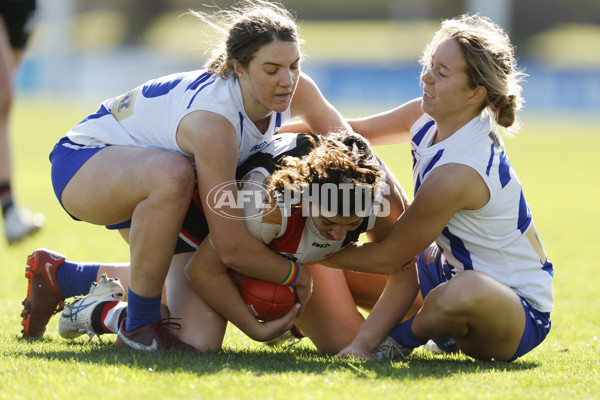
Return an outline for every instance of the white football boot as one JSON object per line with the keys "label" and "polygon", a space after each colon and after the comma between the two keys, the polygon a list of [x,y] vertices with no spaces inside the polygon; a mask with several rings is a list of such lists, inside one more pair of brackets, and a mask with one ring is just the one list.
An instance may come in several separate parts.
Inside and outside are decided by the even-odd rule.
{"label": "white football boot", "polygon": [[11,244],[20,240],[27,236],[36,232],[44,225],[45,219],[41,213],[32,213],[31,211],[23,207],[13,206],[8,209],[6,214],[4,217],[4,232],[7,242]]}
{"label": "white football boot", "polygon": [[406,361],[407,357],[413,352],[413,348],[404,346],[400,344],[395,340],[389,336],[373,351],[373,356],[375,359],[380,361],[385,360],[399,360]]}
{"label": "white football boot", "polygon": [[64,310],[61,314],[58,327],[59,333],[63,338],[70,339],[76,338],[83,334],[88,334],[90,342],[94,335],[99,334],[93,330],[92,321],[92,313],[96,306],[102,302],[123,300],[124,290],[118,279],[109,278],[104,274],[99,282],[92,284],[90,291],[86,296],[77,298],[70,304],[66,306]]}

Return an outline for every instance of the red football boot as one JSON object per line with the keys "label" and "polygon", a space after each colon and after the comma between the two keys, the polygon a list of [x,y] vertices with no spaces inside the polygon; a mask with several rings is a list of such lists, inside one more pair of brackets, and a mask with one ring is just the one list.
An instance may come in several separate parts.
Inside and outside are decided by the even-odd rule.
{"label": "red football boot", "polygon": [[66,260],[65,256],[56,252],[46,249],[37,249],[28,257],[25,277],[28,279],[27,294],[22,303],[24,308],[21,314],[23,327],[22,332],[24,338],[38,337],[42,337],[46,329],[46,326],[52,315],[61,311],[64,307],[65,298],[59,289],[56,277],[56,269]]}
{"label": "red football boot", "polygon": [[168,349],[173,349],[183,353],[196,353],[199,351],[192,346],[181,341],[172,334],[167,327],[178,329],[180,325],[174,322],[170,322],[168,318],[146,325],[140,327],[130,332],[125,332],[125,328],[126,318],[121,323],[121,325],[115,343],[116,347],[121,348],[130,348],[143,351],[154,351]]}

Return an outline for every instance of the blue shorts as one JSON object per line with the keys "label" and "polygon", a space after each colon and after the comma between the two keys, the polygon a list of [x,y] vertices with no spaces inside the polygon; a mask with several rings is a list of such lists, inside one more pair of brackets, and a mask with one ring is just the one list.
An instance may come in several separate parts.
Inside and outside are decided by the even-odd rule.
{"label": "blue shorts", "polygon": [[[99,146],[85,146],[72,142],[69,138],[65,136],[55,145],[49,157],[51,164],[51,178],[55,194],[64,210],[64,206],[61,199],[63,191],[68,183],[83,164],[99,151],[107,147],[107,145]],[[131,220],[114,225],[107,225],[107,229],[113,229],[130,228]],[[74,220],[80,220],[70,214]]]}
{"label": "blue shorts", "polygon": [[[430,291],[441,284],[448,281],[452,278],[451,268],[447,263],[442,261],[441,252],[438,246],[434,244],[420,254],[418,258],[417,265],[418,274],[422,296],[425,298]],[[551,324],[550,313],[539,312],[532,307],[526,300],[519,296],[525,312],[526,318],[526,324],[522,338],[516,353],[510,361],[512,361],[527,353],[539,345],[545,339],[551,328]]]}

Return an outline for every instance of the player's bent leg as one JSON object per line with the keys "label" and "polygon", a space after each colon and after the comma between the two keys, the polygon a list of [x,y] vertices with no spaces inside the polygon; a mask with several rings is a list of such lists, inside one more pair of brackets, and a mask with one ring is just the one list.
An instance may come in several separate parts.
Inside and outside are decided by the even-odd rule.
{"label": "player's bent leg", "polygon": [[221,348],[227,324],[226,320],[217,313],[204,301],[187,280],[184,270],[186,265],[193,253],[182,253],[174,256],[166,281],[167,302],[169,307],[170,315],[181,325],[181,329],[172,331],[180,340],[193,346],[201,352],[216,351]]}
{"label": "player's bent leg", "polygon": [[195,177],[192,165],[183,157],[163,151],[125,146],[109,146],[98,151],[81,166],[65,186],[61,196],[62,204],[71,215],[91,223],[106,225],[118,224],[131,219],[131,227],[129,236],[131,269],[128,296],[128,315],[120,327],[115,346],[145,350],[153,350],[174,348],[183,352],[196,351],[193,347],[179,341],[169,330],[169,326],[175,326],[169,321],[161,321],[160,308],[161,295],[179,231],[192,195]]}
{"label": "player's bent leg", "polygon": [[[164,151],[128,146],[107,146],[91,156],[77,171],[65,186],[61,196],[62,203],[68,212],[78,218],[90,223],[103,225],[116,224],[129,220],[140,203],[155,197],[172,199],[185,205],[184,213],[187,209],[193,188],[194,172],[191,163],[181,156]],[[190,197],[183,200],[179,197],[189,193]],[[171,209],[168,204],[164,204],[167,210]]]}
{"label": "player's bent leg", "polygon": [[318,350],[327,353],[337,353],[350,344],[358,332],[364,321],[363,317],[358,311],[342,270],[330,268],[315,264],[308,266],[313,278],[313,294],[303,314],[294,323],[302,330],[303,334],[309,337]]}
{"label": "player's bent leg", "polygon": [[126,299],[126,295],[129,285],[129,281],[130,263],[101,263],[98,269],[96,282],[99,282],[102,276],[105,274],[109,277],[114,279],[118,279],[120,283],[124,289],[125,293],[125,301]]}
{"label": "player's bent leg", "polygon": [[476,271],[464,271],[449,281],[433,289],[425,298],[422,309],[415,318],[412,328],[415,335],[423,338],[442,339],[448,337],[453,337],[462,352],[477,359],[505,361],[511,360],[519,346],[525,327],[525,314],[520,299],[512,289],[483,273]]}
{"label": "player's bent leg", "polygon": [[180,227],[192,194],[194,181],[194,173],[192,165],[184,158],[174,154],[156,150],[122,146],[110,146],[99,151],[80,168],[66,186],[62,194],[62,202],[67,211],[86,222],[107,225],[132,220],[129,238],[131,249],[131,279],[130,288],[141,296],[149,297],[156,296],[161,292]]}

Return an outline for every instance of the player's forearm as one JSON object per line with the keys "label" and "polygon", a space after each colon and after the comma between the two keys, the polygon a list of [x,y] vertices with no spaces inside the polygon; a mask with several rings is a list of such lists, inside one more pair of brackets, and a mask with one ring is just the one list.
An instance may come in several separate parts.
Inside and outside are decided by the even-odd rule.
{"label": "player's forearm", "polygon": [[382,294],[354,340],[362,347],[368,349],[371,353],[378,344],[382,342],[393,329],[404,317],[410,309],[417,297],[419,288],[415,266],[412,268],[398,272],[390,276]]}
{"label": "player's forearm", "polygon": [[296,263],[293,266],[289,260],[276,253],[250,235],[246,232],[243,232],[248,239],[233,238],[227,241],[227,249],[221,247],[218,251],[222,261],[229,267],[245,275],[259,279],[277,283],[282,283],[295,287],[298,300],[301,305],[299,315],[302,313],[312,294],[312,278],[308,269],[303,266]]}
{"label": "player's forearm", "polygon": [[352,243],[342,251],[320,262],[329,267],[355,271],[389,275],[395,272],[398,268],[397,258],[393,257],[387,257],[382,252],[382,246],[380,242],[372,242],[368,243]]}
{"label": "player's forearm", "polygon": [[242,232],[245,234],[236,235],[225,240],[216,247],[220,258],[227,266],[245,275],[260,279],[278,283],[284,280],[289,270],[289,262],[283,257],[273,251],[246,232]]}
{"label": "player's forearm", "polygon": [[225,319],[231,322],[250,337],[256,340],[257,332],[260,332],[260,324],[248,309],[239,292],[230,278],[224,265],[219,265],[216,259],[211,260],[210,255],[204,251],[205,257],[199,257],[191,261],[186,270],[186,274],[189,281],[203,299],[211,308]]}

